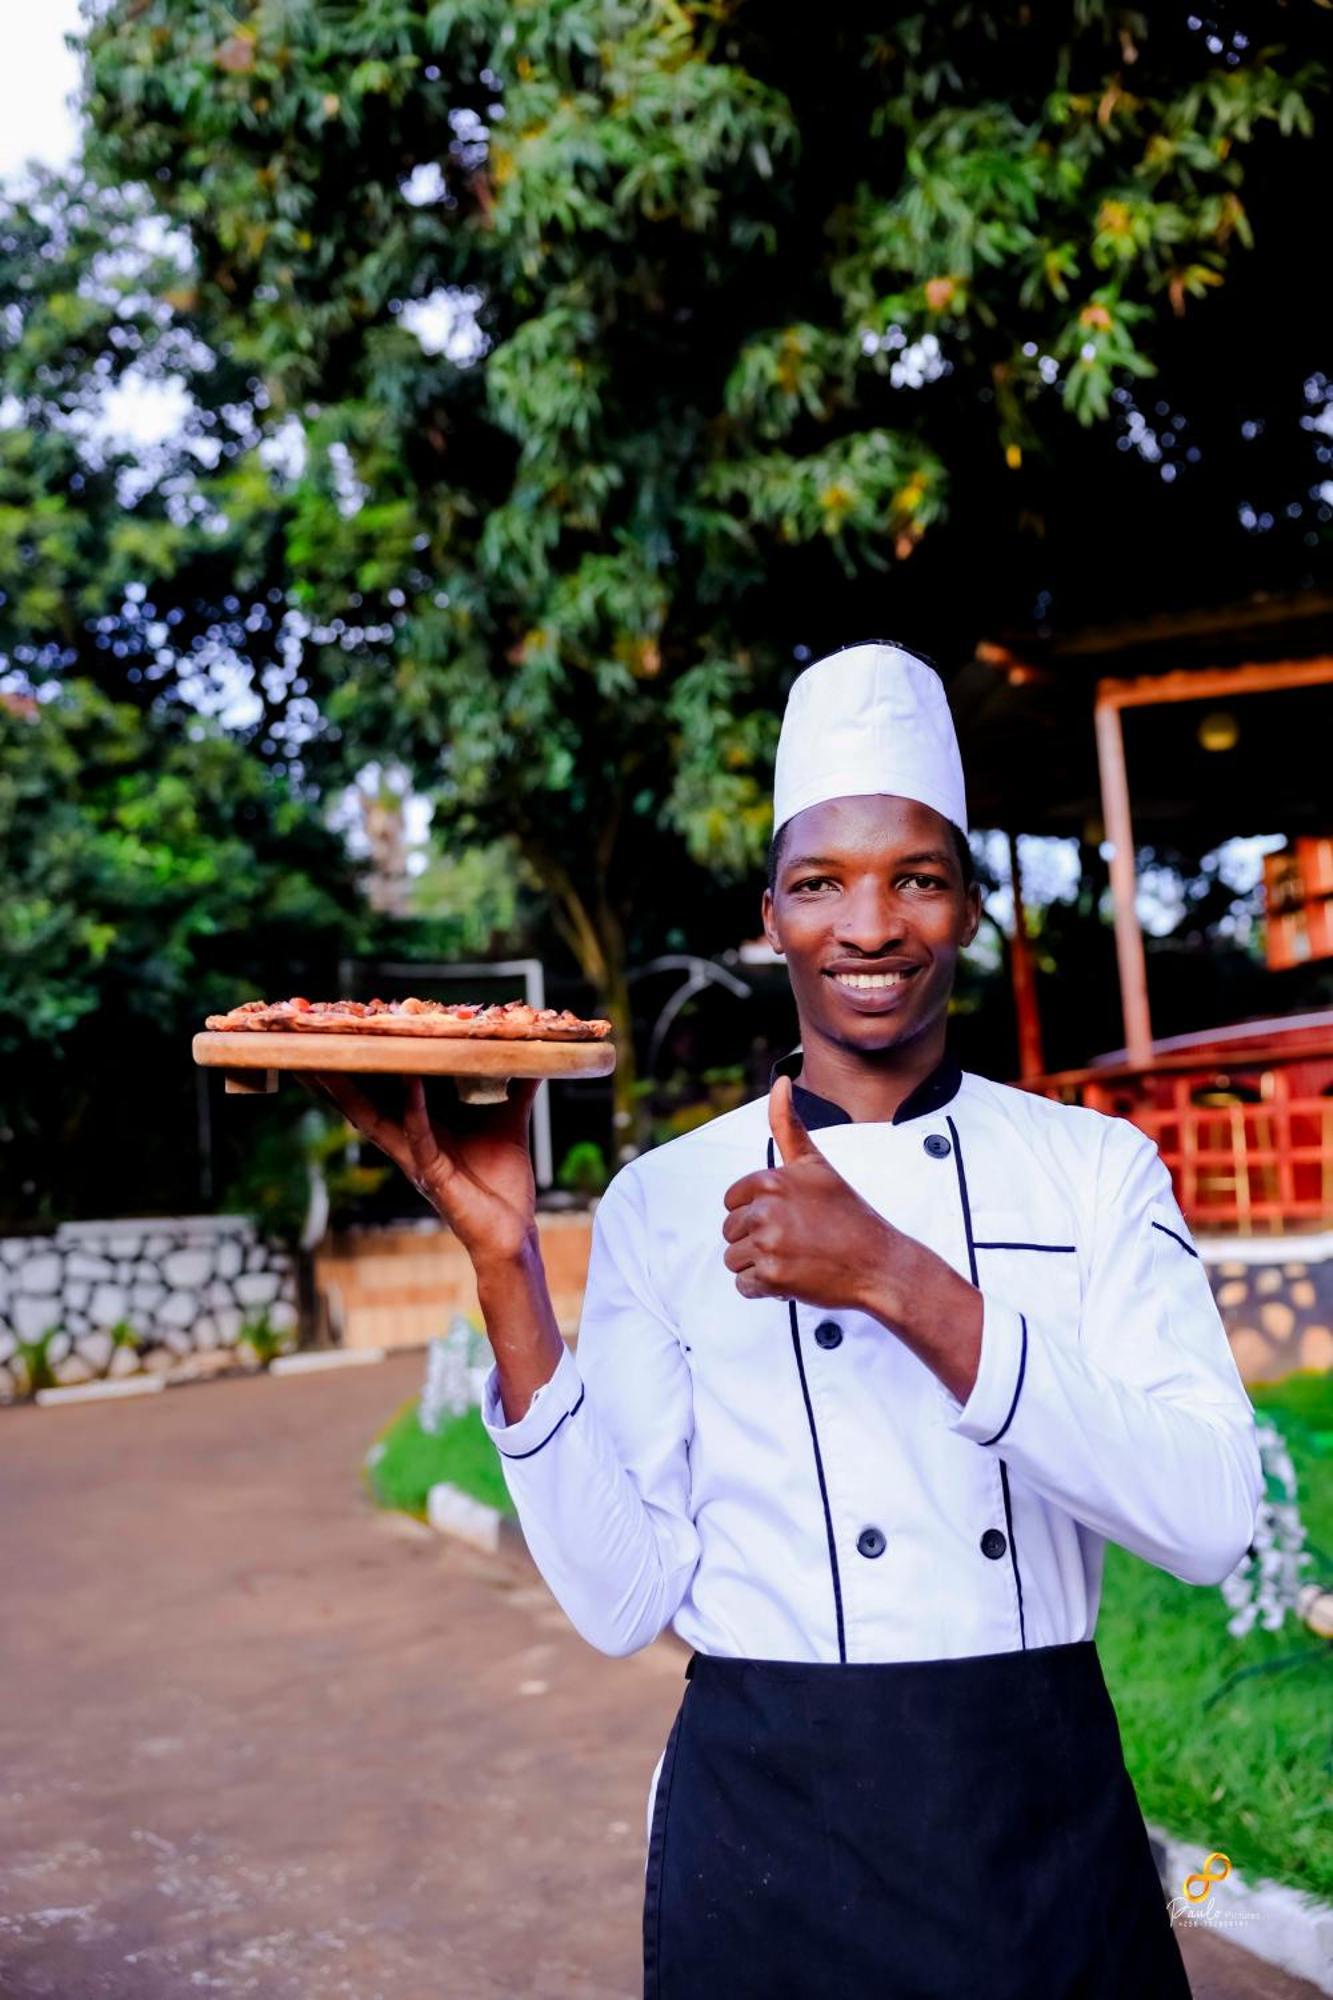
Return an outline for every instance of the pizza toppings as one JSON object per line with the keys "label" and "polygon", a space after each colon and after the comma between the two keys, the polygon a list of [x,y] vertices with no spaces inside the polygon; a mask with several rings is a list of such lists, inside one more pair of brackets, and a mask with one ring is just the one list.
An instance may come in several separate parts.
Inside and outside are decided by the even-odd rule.
{"label": "pizza toppings", "polygon": [[313,1002],[301,996],[282,1001],[250,1000],[223,1014],[208,1016],[205,1027],[214,1032],[258,1031],[487,1037],[503,1039],[566,1040],[604,1040],[611,1034],[611,1021],[598,1018],[584,1019],[566,1009],[538,1008],[520,999],[487,1005],[440,1002],[421,999]]}

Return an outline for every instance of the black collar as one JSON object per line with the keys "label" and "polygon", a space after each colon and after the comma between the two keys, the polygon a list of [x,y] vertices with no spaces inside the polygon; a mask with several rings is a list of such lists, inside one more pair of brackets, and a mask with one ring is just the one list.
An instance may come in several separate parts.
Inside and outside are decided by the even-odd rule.
{"label": "black collar", "polygon": [[[937,1067],[918,1083],[898,1107],[891,1122],[897,1124],[938,1110],[953,1099],[961,1086],[962,1070],[952,1050],[947,1047]],[[801,1066],[803,1049],[799,1045],[772,1065],[769,1082],[770,1091],[779,1074],[786,1074],[793,1079],[793,1103],[804,1124],[811,1129],[852,1121],[850,1113],[834,1101],[815,1093],[795,1080],[795,1073]]]}

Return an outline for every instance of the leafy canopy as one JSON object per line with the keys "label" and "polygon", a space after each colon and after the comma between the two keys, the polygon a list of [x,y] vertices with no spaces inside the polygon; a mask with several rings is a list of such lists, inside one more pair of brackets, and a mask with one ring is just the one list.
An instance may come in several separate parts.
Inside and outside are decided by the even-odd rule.
{"label": "leafy canopy", "polygon": [[[193,313],[211,348],[254,381],[255,438],[199,481],[230,528],[280,511],[289,589],[326,632],[303,649],[322,717],[342,752],[400,754],[438,798],[443,824],[467,836],[514,832],[554,896],[587,967],[613,950],[607,915],[627,910],[633,858],[683,837],[698,862],[739,873],[762,856],[776,703],[791,669],[792,603],[878,571],[891,579],[954,509],[960,476],[982,480],[1001,524],[1022,510],[1014,474],[1077,426],[1105,419],[1114,385],[1150,374],[1160,325],[1202,306],[1249,239],[1244,163],[1261,133],[1307,134],[1324,73],[1313,59],[1106,5],[842,9],[817,24],[790,10],[593,0],[238,0],[118,0],[88,32],[96,160],[105,173],[143,186],[195,250]],[[293,470],[284,482],[259,460],[279,437]]]}
{"label": "leafy canopy", "polygon": [[[817,28],[793,10],[619,0],[103,0],[87,10],[88,175],[0,202],[0,686],[42,695],[41,713],[7,718],[5,837],[14,887],[0,1016],[57,1059],[125,1020],[178,1033],[177,1006],[226,964],[231,983],[272,984],[257,939],[324,964],[349,919],[344,865],[318,818],[333,789],[373,763],[430,793],[449,858],[431,893],[450,908],[472,856],[491,889],[513,849],[620,1034],[619,1118],[635,1115],[626,967],[673,942],[713,949],[752,922],[777,715],[802,649],[896,631],[948,663],[994,625],[1018,621],[1107,529],[1106,467],[1120,467],[1120,519],[1149,517],[1109,439],[1137,385],[1184,353],[1216,404],[1234,414],[1231,349],[1208,361],[1207,334],[1245,276],[1300,172],[1327,74],[1306,15],[1288,9],[1295,46],[1097,4],[837,10]],[[107,410],[151,385],[172,384],[179,420],[147,452],[114,435]],[[8,1119],[36,1145],[40,1092]]]}
{"label": "leafy canopy", "polygon": [[88,684],[76,682],[41,703],[0,697],[0,867],[7,889],[0,906],[0,1050],[31,1049],[34,1040],[60,1044],[93,1014],[194,1026],[205,1007],[231,1000],[238,976],[290,934],[335,941],[348,935],[355,905],[351,871],[307,804],[220,731],[197,722],[189,731],[153,723],[127,704],[114,704]]}

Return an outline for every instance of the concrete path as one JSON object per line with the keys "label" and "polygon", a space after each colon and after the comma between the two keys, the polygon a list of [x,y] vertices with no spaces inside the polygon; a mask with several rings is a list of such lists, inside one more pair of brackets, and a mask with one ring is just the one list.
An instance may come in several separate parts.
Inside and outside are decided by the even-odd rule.
{"label": "concrete path", "polygon": [[[627,1661],[606,1660],[578,1641],[539,1583],[372,1508],[359,1483],[358,1462],[376,1427],[420,1386],[419,1355],[340,1373],[198,1384],[137,1402],[0,1411],[0,1502],[4,1556],[0,1678],[0,2000],[186,2000],[195,1994],[280,2000],[635,2000],[638,1990],[645,1789],[681,1692],[682,1651],[665,1642]],[[1185,1939],[1197,2000],[1292,2000],[1314,1992],[1214,1937]]]}

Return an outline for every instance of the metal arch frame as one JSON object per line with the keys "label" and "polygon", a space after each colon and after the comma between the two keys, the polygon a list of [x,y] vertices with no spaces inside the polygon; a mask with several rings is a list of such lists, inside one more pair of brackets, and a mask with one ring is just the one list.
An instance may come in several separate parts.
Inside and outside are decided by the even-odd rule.
{"label": "metal arch frame", "polygon": [[754,988],[713,961],[694,954],[664,954],[627,974],[627,984],[655,972],[677,969],[688,971],[689,976],[683,984],[674,990],[659,1012],[650,1037],[646,1065],[647,1074],[652,1075],[665,1035],[688,1001],[712,983],[717,983],[738,999],[752,998]]}

